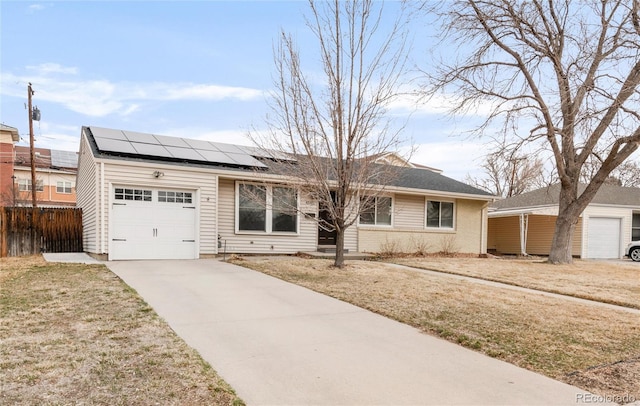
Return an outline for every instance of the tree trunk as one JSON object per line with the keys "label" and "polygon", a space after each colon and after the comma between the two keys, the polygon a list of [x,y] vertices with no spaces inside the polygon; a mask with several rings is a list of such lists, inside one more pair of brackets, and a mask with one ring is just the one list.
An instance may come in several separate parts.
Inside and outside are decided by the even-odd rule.
{"label": "tree trunk", "polygon": [[576,201],[571,198],[571,191],[560,190],[559,209],[550,251],[549,255],[548,262],[554,264],[569,264],[573,262],[572,253],[572,245],[574,232],[582,210],[580,210]]}
{"label": "tree trunk", "polygon": [[341,269],[344,265],[344,229],[337,227],[336,232],[336,246],[334,266]]}
{"label": "tree trunk", "polygon": [[554,264],[568,264],[572,263],[572,249],[573,235],[577,221],[580,216],[563,216],[559,215],[556,222],[555,231],[553,238],[550,252],[548,262]]}

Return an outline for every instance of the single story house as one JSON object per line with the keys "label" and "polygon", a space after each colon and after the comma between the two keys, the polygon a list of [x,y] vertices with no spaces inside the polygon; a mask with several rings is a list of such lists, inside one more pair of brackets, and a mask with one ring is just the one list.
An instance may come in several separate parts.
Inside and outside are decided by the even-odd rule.
{"label": "single story house", "polygon": [[[274,159],[255,148],[198,140],[103,128],[82,127],[77,180],[77,206],[83,209],[84,246],[86,251],[113,260],[140,259],[192,259],[220,253],[280,254],[313,251],[336,243],[330,232],[319,227],[316,220],[322,215],[318,202],[299,193],[292,180],[269,169]],[[375,210],[360,217],[359,223],[345,231],[345,248],[353,252],[377,252],[390,243],[399,250],[415,251],[417,247],[438,251],[445,245],[456,252],[478,254],[486,253],[487,214],[488,205],[496,196],[444,176],[434,170],[407,165],[400,169],[403,175],[386,186],[385,197],[380,197]],[[294,214],[283,212],[269,202],[275,194],[289,199],[298,209]],[[253,205],[247,194],[263,196],[265,205]]]}
{"label": "single story house", "polygon": [[[558,211],[560,184],[554,185],[491,203],[488,215],[488,250],[504,254],[512,254],[549,255]],[[640,240],[640,188],[624,187],[605,184],[600,189],[579,219],[573,237],[572,255],[576,257],[597,259],[622,258],[624,254],[624,249],[630,241]],[[583,191],[585,186],[581,185],[579,192]]]}

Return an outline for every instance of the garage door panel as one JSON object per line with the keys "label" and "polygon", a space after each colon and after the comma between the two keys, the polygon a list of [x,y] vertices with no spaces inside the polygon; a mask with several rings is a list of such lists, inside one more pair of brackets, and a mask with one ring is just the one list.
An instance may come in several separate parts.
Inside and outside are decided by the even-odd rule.
{"label": "garage door panel", "polygon": [[[197,216],[197,207],[190,202],[176,202],[158,201],[158,190],[153,190],[152,199],[133,201],[116,201],[112,204],[111,217],[111,224],[110,259],[116,260],[129,259],[192,259],[197,258],[196,236],[197,232],[196,222]],[[187,195],[191,201],[195,192],[179,192],[181,197]],[[125,190],[137,189],[129,187]]]}
{"label": "garage door panel", "polygon": [[599,259],[605,259],[620,258],[621,226],[621,218],[593,217],[588,219],[588,236],[587,253],[586,258]]}

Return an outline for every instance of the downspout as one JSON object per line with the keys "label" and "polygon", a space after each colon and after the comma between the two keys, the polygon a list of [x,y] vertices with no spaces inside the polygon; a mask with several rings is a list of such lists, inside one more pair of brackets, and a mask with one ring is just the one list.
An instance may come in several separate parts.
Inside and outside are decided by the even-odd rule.
{"label": "downspout", "polygon": [[487,254],[487,248],[488,226],[486,230],[485,226],[488,221],[487,216],[488,218],[488,210],[489,202],[486,202],[482,208],[481,215],[480,234],[481,238],[480,247],[480,254]]}
{"label": "downspout", "polygon": [[101,242],[101,254],[104,254],[106,252],[105,247],[105,224],[104,226],[105,218],[104,193],[104,162],[100,162],[100,230],[101,238],[100,236]]}
{"label": "downspout", "polygon": [[527,241],[528,227],[528,214],[526,214],[522,213],[521,215],[520,213],[520,245],[521,255],[524,256],[529,256],[526,252]]}

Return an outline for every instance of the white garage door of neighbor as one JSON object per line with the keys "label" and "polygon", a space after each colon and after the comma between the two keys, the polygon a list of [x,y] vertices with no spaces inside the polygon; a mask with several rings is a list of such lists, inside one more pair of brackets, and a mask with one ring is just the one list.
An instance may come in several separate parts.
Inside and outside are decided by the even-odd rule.
{"label": "white garage door of neighbor", "polygon": [[601,259],[620,258],[620,250],[621,218],[601,218],[593,217],[588,219],[588,242],[586,258]]}
{"label": "white garage door of neighbor", "polygon": [[110,260],[157,259],[197,259],[196,238],[196,219],[197,210],[195,202],[195,192],[163,189],[153,189],[141,187],[114,187],[112,192],[110,220]]}

